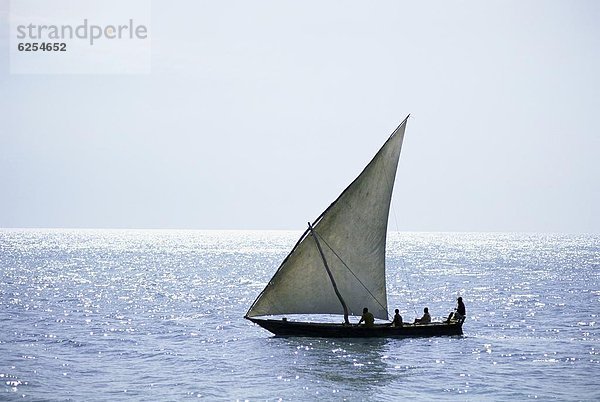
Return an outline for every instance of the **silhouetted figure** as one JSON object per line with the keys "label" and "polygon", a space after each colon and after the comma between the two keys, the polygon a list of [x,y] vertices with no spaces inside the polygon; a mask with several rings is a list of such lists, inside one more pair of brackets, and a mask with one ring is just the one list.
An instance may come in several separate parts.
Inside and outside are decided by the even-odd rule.
{"label": "silhouetted figure", "polygon": [[457,306],[454,312],[451,312],[448,317],[447,321],[449,324],[450,320],[453,320],[460,321],[465,319],[466,315],[466,308],[464,303],[462,299],[462,297],[458,297],[457,302]]}
{"label": "silhouetted figure", "polygon": [[414,322],[414,324],[427,324],[431,322],[431,317],[430,315],[427,307],[425,307],[423,316],[420,318],[416,318]]}
{"label": "silhouetted figure", "polygon": [[460,315],[459,319],[460,318],[464,318],[466,315],[466,308],[464,303],[463,302],[462,297],[458,297],[457,302],[457,304],[456,313]]}
{"label": "silhouetted figure", "polygon": [[390,325],[390,326],[395,327],[400,327],[403,325],[403,321],[402,317],[399,313],[399,309],[395,309],[395,314],[393,320]]}
{"label": "silhouetted figure", "polygon": [[363,313],[360,320],[357,325],[360,325],[364,320],[365,326],[370,328],[374,326],[374,318],[373,314],[368,311],[368,308],[365,307],[363,310]]}

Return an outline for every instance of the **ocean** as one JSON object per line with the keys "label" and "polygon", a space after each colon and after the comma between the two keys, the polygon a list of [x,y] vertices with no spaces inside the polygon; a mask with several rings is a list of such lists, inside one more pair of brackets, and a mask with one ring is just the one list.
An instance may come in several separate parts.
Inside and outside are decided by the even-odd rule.
{"label": "ocean", "polygon": [[414,339],[362,339],[277,338],[242,317],[295,243],[301,232],[265,231],[77,230],[1,229],[0,242],[0,400],[60,401],[179,400],[361,400],[394,401],[410,398],[420,400],[600,400],[600,235],[481,233],[389,233],[387,256],[388,304],[390,311],[398,307],[405,321],[412,321],[427,306],[435,319],[442,320],[456,305],[456,296],[462,296],[468,309],[463,336]]}

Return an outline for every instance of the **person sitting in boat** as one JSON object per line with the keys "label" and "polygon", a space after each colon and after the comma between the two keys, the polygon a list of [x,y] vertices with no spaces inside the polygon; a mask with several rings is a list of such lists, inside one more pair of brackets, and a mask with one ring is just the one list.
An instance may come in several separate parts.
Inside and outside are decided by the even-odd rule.
{"label": "person sitting in boat", "polygon": [[399,309],[395,309],[395,314],[393,320],[389,325],[393,327],[402,327],[403,323],[403,321],[402,317],[399,313]]}
{"label": "person sitting in boat", "polygon": [[364,320],[365,326],[370,328],[374,326],[374,318],[373,314],[369,312],[367,307],[363,308],[363,313],[357,325],[360,325]]}
{"label": "person sitting in boat", "polygon": [[431,323],[431,317],[430,315],[427,307],[425,307],[423,316],[420,318],[416,318],[414,322],[414,324],[427,324]]}
{"label": "person sitting in boat", "polygon": [[447,321],[449,324],[450,320],[460,321],[463,320],[466,316],[466,308],[464,303],[462,299],[462,297],[458,297],[457,302],[457,306],[454,312],[451,312],[448,317]]}

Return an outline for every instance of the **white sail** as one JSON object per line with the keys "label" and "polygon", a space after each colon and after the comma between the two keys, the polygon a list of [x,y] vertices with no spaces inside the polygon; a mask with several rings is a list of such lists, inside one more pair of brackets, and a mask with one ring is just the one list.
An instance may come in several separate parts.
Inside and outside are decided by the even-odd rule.
{"label": "white sail", "polygon": [[[388,217],[392,192],[406,124],[404,120],[363,171],[325,212],[318,218],[313,226],[334,279],[351,315],[360,315],[364,306],[368,308],[376,318],[388,319],[385,273],[385,252]],[[343,314],[342,306],[336,295],[313,237],[307,230],[246,314],[250,317],[283,314]]]}

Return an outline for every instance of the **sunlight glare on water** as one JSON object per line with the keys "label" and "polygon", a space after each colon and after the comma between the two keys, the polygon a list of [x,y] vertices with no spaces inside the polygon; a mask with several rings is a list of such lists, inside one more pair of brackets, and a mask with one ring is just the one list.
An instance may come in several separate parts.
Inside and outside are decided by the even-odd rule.
{"label": "sunlight glare on water", "polygon": [[600,307],[600,237],[592,235],[445,233],[389,233],[387,267],[389,309],[399,308],[406,322],[413,320],[427,305],[435,318],[443,319],[454,306],[457,295],[466,299],[468,317],[464,336],[401,340],[361,339],[276,338],[242,317],[297,240],[300,232],[238,231],[27,230],[0,230],[0,376],[4,396],[34,400],[176,400],[191,397],[228,400],[243,399],[337,399],[396,400],[400,398],[433,399],[600,399],[600,390],[595,379],[600,373],[598,318]]}

